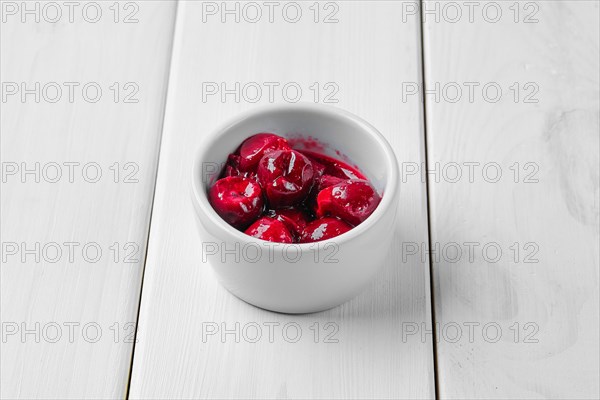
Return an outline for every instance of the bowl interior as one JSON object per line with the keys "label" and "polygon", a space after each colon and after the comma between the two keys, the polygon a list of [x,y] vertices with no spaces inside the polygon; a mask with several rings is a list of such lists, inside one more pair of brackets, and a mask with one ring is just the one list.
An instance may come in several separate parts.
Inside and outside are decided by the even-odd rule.
{"label": "bowl interior", "polygon": [[236,150],[240,143],[251,135],[262,132],[274,133],[290,139],[295,148],[306,149],[325,154],[343,160],[359,169],[372,183],[380,193],[384,195],[389,173],[393,168],[385,142],[371,126],[350,114],[341,111],[335,112],[316,109],[296,108],[266,110],[250,114],[238,119],[217,133],[211,142],[204,149],[200,165],[205,195],[208,188],[218,177],[228,155]]}

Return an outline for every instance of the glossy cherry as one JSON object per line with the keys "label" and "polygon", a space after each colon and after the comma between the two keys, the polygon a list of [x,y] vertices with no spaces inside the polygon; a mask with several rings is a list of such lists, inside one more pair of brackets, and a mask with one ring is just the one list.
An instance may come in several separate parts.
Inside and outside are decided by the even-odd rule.
{"label": "glossy cherry", "polygon": [[240,156],[235,154],[229,154],[228,158],[223,171],[222,177],[235,176],[244,176],[244,174],[240,172],[239,166]]}
{"label": "glossy cherry", "polygon": [[212,206],[219,215],[227,222],[231,225],[239,229],[244,229],[259,217],[263,209],[264,202],[260,185],[253,179],[236,176],[230,176],[218,180],[209,190],[209,200]]}
{"label": "glossy cherry", "polygon": [[353,225],[358,225],[371,215],[378,205],[381,199],[379,195],[372,185],[367,180],[347,180],[319,191],[317,198],[317,206],[316,213],[318,217],[329,216],[336,216]]}
{"label": "glossy cherry", "polygon": [[311,162],[313,166],[314,174],[316,180],[318,178],[325,174],[326,167],[315,159],[313,158],[307,157]]}
{"label": "glossy cherry", "polygon": [[323,217],[308,223],[304,229],[300,237],[300,243],[306,243],[315,242],[330,239],[340,235],[352,229],[352,226],[339,219],[331,217]]}
{"label": "glossy cherry", "polygon": [[270,152],[278,150],[290,150],[291,148],[286,139],[277,135],[270,133],[259,133],[248,138],[242,143],[239,149],[239,167],[241,171],[254,171],[262,157]]}
{"label": "glossy cherry", "polygon": [[314,177],[314,172],[312,164],[310,160],[302,154],[293,150],[278,150],[265,154],[258,164],[257,173],[258,179],[264,191],[269,204],[274,207],[282,207],[291,206],[301,202],[305,199],[310,190],[313,185]]}
{"label": "glossy cherry", "polygon": [[349,165],[341,160],[335,159],[326,155],[316,153],[309,151],[302,151],[312,161],[320,164],[323,168],[323,175],[328,175],[344,179],[355,179],[366,180],[365,176],[356,168]]}
{"label": "glossy cherry", "polygon": [[307,211],[300,208],[286,208],[274,210],[269,210],[264,214],[272,218],[278,219],[280,221],[284,223],[295,237],[299,237],[310,219]]}
{"label": "glossy cherry", "polygon": [[272,242],[285,243],[293,243],[293,237],[286,225],[282,222],[280,220],[268,217],[262,217],[252,224],[245,232],[247,234],[256,238]]}
{"label": "glossy cherry", "polygon": [[346,180],[347,179],[345,179],[330,175],[323,175],[318,179],[317,186],[317,187],[319,191],[330,186],[332,186],[340,183]]}

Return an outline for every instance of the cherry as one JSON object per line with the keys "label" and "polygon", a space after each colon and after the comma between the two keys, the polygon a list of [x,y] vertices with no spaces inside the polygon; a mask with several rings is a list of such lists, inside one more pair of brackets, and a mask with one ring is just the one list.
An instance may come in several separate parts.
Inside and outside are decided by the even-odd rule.
{"label": "cherry", "polygon": [[285,243],[292,243],[293,239],[292,235],[285,224],[279,220],[268,217],[262,217],[252,224],[245,232],[247,234],[256,238],[272,242]]}
{"label": "cherry", "polygon": [[276,207],[281,207],[290,206],[302,202],[309,192],[313,184],[314,172],[312,164],[310,160],[302,154],[293,150],[277,150],[266,154],[259,162],[257,172],[258,179],[264,190],[267,198],[271,206]]}
{"label": "cherry", "polygon": [[264,202],[260,185],[255,181],[251,179],[237,176],[230,176],[218,180],[209,190],[209,200],[212,206],[219,215],[227,222],[231,225],[239,229],[243,229],[252,223],[261,214]]}
{"label": "cherry", "polygon": [[311,222],[305,227],[300,237],[300,243],[310,243],[330,239],[340,235],[352,229],[352,226],[339,219],[330,217],[325,217],[318,219]]}
{"label": "cherry", "polygon": [[311,161],[316,162],[323,166],[323,175],[329,175],[344,179],[357,179],[366,180],[365,176],[356,168],[352,167],[344,162],[325,155],[316,153],[309,151],[302,151]]}
{"label": "cherry", "polygon": [[256,179],[256,171],[243,171],[240,166],[240,156],[235,154],[230,154],[225,165],[223,172],[222,177],[234,176],[238,176],[251,178]]}
{"label": "cherry", "polygon": [[310,157],[307,157],[311,162],[313,166],[315,178],[320,177],[325,174],[326,167],[315,159]]}
{"label": "cherry", "polygon": [[325,188],[342,182],[346,180],[341,178],[330,175],[315,176],[315,182],[304,203],[312,210],[316,210],[317,206],[317,196],[319,192]]}
{"label": "cherry", "polygon": [[332,186],[340,183],[344,181],[345,181],[345,179],[330,175],[322,175],[318,180],[317,186],[319,191],[330,186]]}
{"label": "cherry", "polygon": [[380,202],[381,198],[377,192],[369,182],[364,180],[347,180],[332,186],[330,186],[320,191],[317,197],[317,217],[321,217],[330,215],[338,217],[354,225],[357,225],[364,221],[376,208]]}
{"label": "cherry", "polygon": [[239,168],[243,171],[250,171],[254,170],[261,159],[264,155],[276,150],[290,150],[291,148],[286,139],[277,135],[270,133],[261,133],[254,135],[244,141],[239,148]]}
{"label": "cherry", "polygon": [[239,162],[240,156],[238,155],[233,154],[229,154],[222,176],[222,177],[235,176],[242,176],[241,172],[239,170]]}
{"label": "cherry", "polygon": [[286,208],[274,210],[268,210],[265,214],[272,218],[274,218],[284,223],[288,228],[294,235],[296,237],[300,236],[304,228],[307,224],[310,217],[308,216],[306,211],[300,208],[293,207],[291,208]]}

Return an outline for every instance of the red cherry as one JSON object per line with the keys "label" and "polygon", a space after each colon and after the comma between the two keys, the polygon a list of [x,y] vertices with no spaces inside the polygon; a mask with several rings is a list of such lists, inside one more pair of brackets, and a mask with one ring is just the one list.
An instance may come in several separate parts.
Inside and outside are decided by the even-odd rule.
{"label": "red cherry", "polygon": [[283,208],[285,209],[269,210],[265,213],[270,217],[276,219],[284,223],[288,228],[296,237],[300,236],[305,226],[307,225],[309,218],[306,211],[298,208]]}
{"label": "red cherry", "polygon": [[251,179],[237,176],[230,176],[218,180],[209,190],[209,200],[212,206],[219,215],[227,222],[231,225],[239,229],[243,229],[252,223],[261,214],[264,202],[260,185],[255,181]]}
{"label": "red cherry", "polygon": [[315,183],[308,196],[305,203],[311,210],[316,210],[317,206],[317,196],[320,191],[325,188],[342,182],[347,180],[330,175],[324,175],[315,177]]}
{"label": "red cherry", "polygon": [[235,176],[247,177],[249,178],[256,179],[256,173],[253,171],[242,171],[240,164],[240,156],[235,154],[230,154],[228,157],[222,176],[222,177]]}
{"label": "red cherry", "polygon": [[262,217],[252,224],[245,232],[247,234],[256,238],[272,242],[285,243],[292,243],[293,239],[292,235],[285,224],[279,220],[267,217]]}
{"label": "red cherry", "polygon": [[329,215],[338,217],[354,225],[358,225],[371,215],[378,205],[381,199],[379,195],[373,187],[368,181],[360,180],[349,180],[330,186],[320,191],[317,197],[317,208],[316,213],[318,217]]}
{"label": "red cherry", "polygon": [[322,164],[313,158],[309,157],[307,157],[311,162],[313,166],[315,178],[320,177],[325,174],[326,167]]}
{"label": "red cherry", "polygon": [[239,151],[240,160],[239,161],[239,168],[243,171],[250,171],[254,170],[261,159],[264,155],[276,150],[290,150],[291,148],[287,141],[282,137],[269,133],[259,133],[245,140],[241,145]]}
{"label": "red cherry", "polygon": [[304,229],[300,238],[300,243],[307,243],[325,240],[338,236],[352,229],[352,226],[339,219],[330,217],[324,217],[310,222]]}
{"label": "red cherry", "polygon": [[366,180],[366,178],[357,168],[353,167],[342,161],[325,155],[308,151],[302,151],[309,159],[322,165],[324,169],[323,175],[329,175],[344,179],[355,179]]}
{"label": "red cherry", "polygon": [[239,162],[240,156],[238,155],[233,154],[229,154],[223,173],[223,177],[234,176],[242,176],[242,175],[239,170]]}
{"label": "red cherry", "polygon": [[335,185],[345,181],[345,179],[330,175],[324,175],[319,178],[317,185],[319,191],[327,187]]}
{"label": "red cherry", "polygon": [[270,204],[274,207],[281,207],[290,206],[302,202],[309,192],[313,184],[314,173],[312,164],[310,160],[299,152],[292,150],[279,150],[268,153],[260,160],[257,171],[258,179],[265,191],[266,196]]}

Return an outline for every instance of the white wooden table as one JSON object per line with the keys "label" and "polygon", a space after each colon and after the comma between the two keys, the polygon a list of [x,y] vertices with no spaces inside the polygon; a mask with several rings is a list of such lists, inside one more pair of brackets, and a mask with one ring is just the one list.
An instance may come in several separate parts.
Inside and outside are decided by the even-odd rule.
{"label": "white wooden table", "polygon": [[[198,2],[194,1],[1,2],[2,255],[1,280],[1,398],[146,399],[211,398],[599,398],[599,293],[600,11],[598,1],[441,2],[397,1]],[[218,284],[209,266],[203,263],[189,196],[192,155],[208,132],[223,120],[255,105],[299,101],[329,103],[356,113],[375,125],[390,141],[401,164],[401,194],[394,249],[381,273],[361,295],[337,308],[317,314],[285,315],[259,310],[233,297]],[[290,326],[302,334],[293,341],[287,333]],[[251,340],[248,332],[257,330],[262,337]]]}

